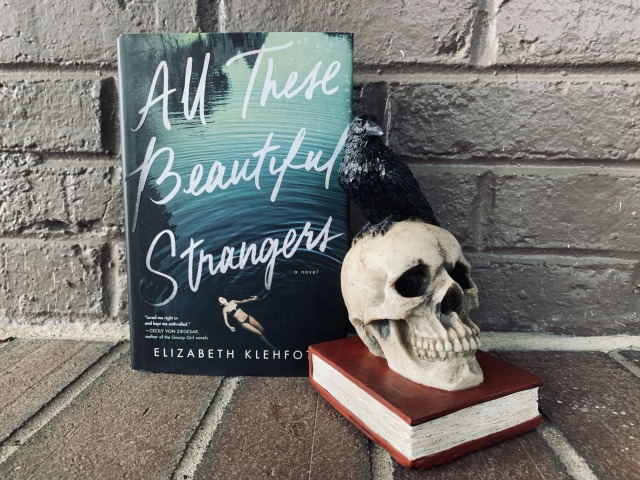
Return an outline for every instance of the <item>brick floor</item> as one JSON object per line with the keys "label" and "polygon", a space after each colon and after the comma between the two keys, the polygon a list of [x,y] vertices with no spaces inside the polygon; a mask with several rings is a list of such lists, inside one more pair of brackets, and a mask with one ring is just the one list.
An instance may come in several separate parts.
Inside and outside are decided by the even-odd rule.
{"label": "brick floor", "polygon": [[368,462],[368,445],[366,439],[337,415],[311,388],[306,378],[253,378],[246,378],[237,390],[233,404],[229,408],[206,451],[196,477],[210,479],[246,478],[251,479],[265,477],[295,479],[299,478],[320,479],[360,479],[368,477],[370,468]]}
{"label": "brick floor", "polygon": [[505,358],[542,376],[545,380],[545,388],[541,390],[540,407],[545,414],[573,444],[576,450],[586,461],[598,478],[625,479],[640,479],[640,384],[640,380],[623,366],[612,360],[606,353],[528,352],[505,354]]}
{"label": "brick floor", "polygon": [[4,440],[18,426],[35,413],[103,354],[104,354],[110,345],[103,343],[85,343],[69,341],[16,340],[6,345],[0,352],[0,440]]}
{"label": "brick floor", "polygon": [[[19,339],[0,345],[0,479],[74,479],[78,478],[191,479],[370,479],[374,480],[453,479],[548,479],[591,478],[629,480],[640,478],[640,380],[634,367],[640,360],[640,352],[628,351],[611,354],[591,352],[500,352],[501,356],[545,377],[545,386],[541,389],[540,404],[546,419],[539,429],[424,472],[405,469],[395,464],[385,452],[372,444],[318,396],[305,378],[231,378],[134,373],[129,367],[128,345],[92,342]],[[548,440],[552,437],[561,438],[561,444]]]}

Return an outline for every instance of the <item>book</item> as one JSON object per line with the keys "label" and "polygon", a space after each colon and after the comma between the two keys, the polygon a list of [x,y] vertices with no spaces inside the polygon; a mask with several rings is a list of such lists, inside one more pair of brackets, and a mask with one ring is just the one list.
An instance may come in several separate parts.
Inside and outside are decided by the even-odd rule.
{"label": "book", "polygon": [[146,371],[220,375],[308,375],[307,347],[312,343],[345,337],[348,322],[339,287],[340,264],[348,247],[348,201],[336,178],[351,114],[353,55],[352,35],[343,33],[196,33],[192,34],[128,34],[118,37],[118,57],[125,208],[125,228],[132,367]]}
{"label": "book", "polygon": [[539,425],[542,418],[538,409],[538,388],[543,384],[540,377],[482,351],[477,351],[477,358],[484,374],[484,382],[476,387],[457,391],[447,391],[417,384],[390,370],[385,359],[372,355],[358,336],[312,345],[309,350],[310,370],[310,381],[320,394],[349,421],[373,441],[385,448],[396,461],[405,467],[428,468],[454,459],[463,455],[533,429]]}

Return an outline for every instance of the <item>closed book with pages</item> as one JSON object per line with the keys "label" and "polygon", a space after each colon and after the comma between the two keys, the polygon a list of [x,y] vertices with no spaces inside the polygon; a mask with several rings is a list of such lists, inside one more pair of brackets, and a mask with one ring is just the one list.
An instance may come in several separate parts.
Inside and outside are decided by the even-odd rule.
{"label": "closed book with pages", "polygon": [[471,452],[535,428],[541,423],[541,416],[538,409],[538,389],[543,384],[540,377],[485,352],[477,351],[477,358],[484,374],[484,382],[476,387],[458,391],[446,391],[417,384],[390,370],[385,359],[373,355],[357,336],[310,346],[309,352],[311,383],[325,399],[368,437],[386,449],[396,461],[406,467],[427,468],[446,462]]}

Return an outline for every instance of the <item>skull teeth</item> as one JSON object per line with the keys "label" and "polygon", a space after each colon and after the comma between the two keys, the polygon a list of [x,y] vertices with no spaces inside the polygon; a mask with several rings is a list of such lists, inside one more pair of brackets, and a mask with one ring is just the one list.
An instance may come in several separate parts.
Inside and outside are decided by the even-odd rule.
{"label": "skull teeth", "polygon": [[476,324],[469,320],[466,321],[470,324],[469,325],[470,329],[472,330],[473,334],[477,336],[480,334],[480,330],[478,326]]}
{"label": "skull teeth", "polygon": [[[448,339],[443,340],[439,338],[435,339],[427,337],[423,337],[412,334],[410,335],[409,342],[413,351],[414,355],[422,359],[436,360],[437,359],[442,360],[474,355],[476,351],[480,346],[480,340],[478,334],[472,334],[461,338],[455,335],[450,334]],[[475,331],[475,329],[470,329],[470,331]]]}

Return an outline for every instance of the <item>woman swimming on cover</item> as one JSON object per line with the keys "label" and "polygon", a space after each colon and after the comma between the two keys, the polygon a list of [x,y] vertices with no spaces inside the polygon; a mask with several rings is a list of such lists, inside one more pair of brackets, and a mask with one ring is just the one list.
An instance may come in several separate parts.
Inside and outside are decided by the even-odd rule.
{"label": "woman swimming on cover", "polygon": [[223,307],[223,316],[225,324],[232,332],[236,332],[236,328],[229,324],[228,316],[232,315],[235,320],[246,330],[259,336],[263,342],[273,349],[276,349],[267,339],[264,335],[265,328],[252,316],[248,314],[238,307],[239,304],[242,304],[257,300],[258,296],[253,296],[245,300],[231,300],[227,301],[224,297],[219,297],[218,301]]}

